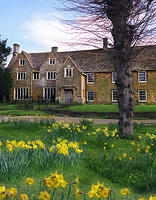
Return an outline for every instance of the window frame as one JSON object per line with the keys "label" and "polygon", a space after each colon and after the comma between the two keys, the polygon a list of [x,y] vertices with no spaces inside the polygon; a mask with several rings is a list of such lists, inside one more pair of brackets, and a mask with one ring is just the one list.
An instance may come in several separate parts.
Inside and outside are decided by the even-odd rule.
{"label": "window frame", "polygon": [[19,59],[19,66],[25,66],[26,62],[26,60],[24,59]]}
{"label": "window frame", "polygon": [[[73,77],[74,76],[74,68],[64,68],[64,77],[70,78],[70,77]],[[70,69],[71,71],[69,71]],[[71,72],[71,73],[68,73]],[[71,75],[70,74],[71,74]],[[70,75],[70,76],[69,75]]]}
{"label": "window frame", "polygon": [[[147,102],[147,90],[138,90],[138,101],[141,102]],[[145,91],[145,100],[141,100],[140,97],[140,92],[143,92],[141,91]]]}
{"label": "window frame", "polygon": [[[95,82],[95,74],[93,73],[87,73],[87,84],[94,84]],[[93,81],[89,81],[88,75],[89,77],[89,75],[93,75]]]}
{"label": "window frame", "polygon": [[49,58],[49,64],[52,65],[56,64],[56,59],[54,58]]}
{"label": "window frame", "polygon": [[[17,80],[23,81],[26,80],[26,72],[17,72]],[[25,78],[21,79],[21,74],[25,74],[23,77]],[[19,77],[20,75],[20,79]]]}
{"label": "window frame", "polygon": [[114,89],[113,91],[112,89],[112,102],[118,102],[118,99],[114,99],[113,96],[114,98],[114,92],[116,92],[118,91]]}
{"label": "window frame", "polygon": [[[41,80],[40,79],[40,72],[36,72],[38,71],[34,72],[33,73],[33,80]],[[39,78],[37,79],[34,77],[35,72],[36,73],[39,73]]]}
{"label": "window frame", "polygon": [[[47,71],[46,74],[46,79],[49,80],[56,80],[56,71]],[[50,72],[50,78],[48,78],[49,76],[48,75]]]}
{"label": "window frame", "polygon": [[[17,87],[19,88],[14,88],[14,100],[28,100],[29,98],[29,87]],[[19,98],[19,93],[21,97],[21,92],[23,93],[22,96],[25,97],[25,96],[28,98]],[[19,90],[21,91],[17,91],[18,90]],[[22,90],[23,88],[23,92]]]}
{"label": "window frame", "polygon": [[[87,91],[87,102],[94,102],[95,96],[95,95],[94,91]],[[89,100],[89,93],[92,92],[93,94],[93,100]]]}
{"label": "window frame", "polygon": [[[53,94],[56,99],[56,87],[43,87],[43,99],[47,101],[53,100],[52,99],[52,97],[52,96]],[[51,97],[51,98],[48,98],[45,97],[49,97],[47,96],[50,95],[49,96],[50,97]],[[47,92],[50,93],[49,94],[47,95]],[[46,90],[49,90],[49,92],[48,91]]]}
{"label": "window frame", "polygon": [[[147,82],[147,75],[146,71],[138,71],[138,81],[139,83],[143,83]],[[142,80],[139,79],[143,77],[140,77],[140,73],[145,73],[144,78],[146,79],[142,81]]]}
{"label": "window frame", "polygon": [[[117,78],[117,73],[116,72],[112,72],[112,83],[116,83],[115,82]],[[116,79],[114,76],[115,73]],[[114,81],[114,79],[115,79],[115,80]]]}

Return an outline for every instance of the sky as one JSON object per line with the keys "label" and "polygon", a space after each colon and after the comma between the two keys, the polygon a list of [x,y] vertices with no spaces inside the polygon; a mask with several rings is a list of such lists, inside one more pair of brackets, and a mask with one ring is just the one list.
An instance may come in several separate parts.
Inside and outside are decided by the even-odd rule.
{"label": "sky", "polygon": [[[70,41],[74,38],[77,39],[77,35],[72,32],[72,28],[68,26],[68,31],[66,31],[66,26],[57,19],[62,18],[72,17],[68,14],[57,10],[60,6],[57,0],[0,0],[0,5],[1,9],[0,16],[0,26],[1,32],[0,30],[1,39],[8,39],[7,44],[8,46],[12,47],[14,43],[20,44],[20,51],[25,50],[23,51],[30,52],[39,52],[50,51],[52,46],[57,46],[60,51],[66,51],[82,49],[85,47],[80,46],[75,48],[70,45],[68,45],[68,41]],[[63,43],[64,40],[66,44]]]}

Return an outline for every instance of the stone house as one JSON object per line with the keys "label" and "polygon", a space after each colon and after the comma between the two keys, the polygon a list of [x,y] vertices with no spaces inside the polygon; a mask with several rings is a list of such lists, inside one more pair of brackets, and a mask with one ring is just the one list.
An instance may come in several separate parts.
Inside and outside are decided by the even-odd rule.
{"label": "stone house", "polygon": [[[28,53],[24,51],[20,53],[18,44],[13,44],[13,56],[8,66],[11,70],[13,81],[13,87],[11,93],[11,101],[32,99],[38,101],[51,101],[53,102],[58,101],[62,103],[78,102],[79,103],[98,103],[109,104],[117,102],[117,92],[115,84],[116,74],[112,65],[109,55],[107,51],[111,51],[111,49],[107,47],[106,41],[104,41],[104,47],[100,49],[63,52],[58,52],[58,47],[52,47],[50,52],[36,53]],[[132,63],[133,79],[134,97],[136,103],[156,104],[156,45],[148,46],[137,56],[133,59]]]}

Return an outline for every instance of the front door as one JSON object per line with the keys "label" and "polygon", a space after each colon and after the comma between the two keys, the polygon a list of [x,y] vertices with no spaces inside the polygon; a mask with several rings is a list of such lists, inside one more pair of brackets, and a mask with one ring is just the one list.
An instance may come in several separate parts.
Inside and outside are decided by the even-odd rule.
{"label": "front door", "polygon": [[73,102],[73,90],[65,90],[65,103],[69,103]]}

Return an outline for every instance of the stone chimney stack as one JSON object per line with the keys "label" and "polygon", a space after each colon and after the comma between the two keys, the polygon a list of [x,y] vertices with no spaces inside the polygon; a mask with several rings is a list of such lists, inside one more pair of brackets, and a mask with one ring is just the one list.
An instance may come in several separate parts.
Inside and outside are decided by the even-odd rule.
{"label": "stone chimney stack", "polygon": [[18,55],[19,53],[19,49],[20,45],[18,44],[13,44],[13,57]]}
{"label": "stone chimney stack", "polygon": [[52,47],[51,50],[55,52],[56,54],[58,50],[58,47]]}
{"label": "stone chimney stack", "polygon": [[103,38],[103,49],[109,48],[108,47],[108,39],[107,38]]}

